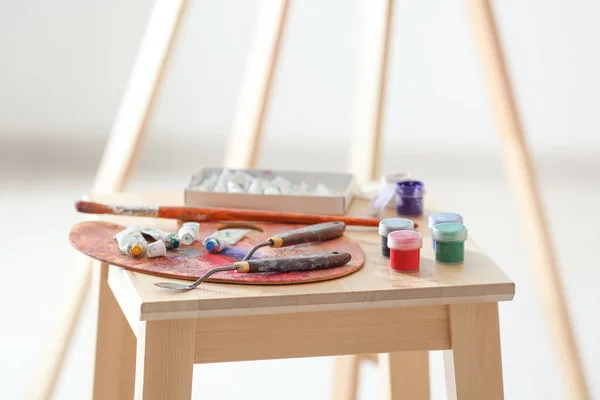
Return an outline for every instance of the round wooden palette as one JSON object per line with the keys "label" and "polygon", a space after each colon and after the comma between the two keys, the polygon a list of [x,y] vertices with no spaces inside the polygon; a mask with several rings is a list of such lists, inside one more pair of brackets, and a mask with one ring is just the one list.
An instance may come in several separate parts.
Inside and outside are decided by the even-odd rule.
{"label": "round wooden palette", "polygon": [[[167,256],[154,258],[134,258],[126,255],[121,252],[113,236],[126,227],[112,223],[95,221],[86,221],[73,226],[69,236],[70,242],[77,250],[97,260],[128,269],[137,272],[176,279],[195,280],[211,269],[241,260],[252,246],[274,235],[303,227],[305,225],[279,224],[257,224],[264,232],[253,231],[234,246],[228,248],[217,254],[212,254],[205,251],[201,241],[206,237],[215,232],[220,224],[214,223],[202,223],[200,229],[200,241],[173,251],[167,251]],[[355,272],[363,266],[366,256],[358,244],[344,235],[338,239],[317,243],[312,243],[276,249],[265,247],[261,248],[253,255],[252,259],[287,256],[297,254],[337,251],[351,253],[352,260],[344,266],[330,269],[281,273],[256,273],[246,274],[230,271],[217,273],[206,280],[210,282],[268,285],[304,283],[323,281],[338,278]]]}

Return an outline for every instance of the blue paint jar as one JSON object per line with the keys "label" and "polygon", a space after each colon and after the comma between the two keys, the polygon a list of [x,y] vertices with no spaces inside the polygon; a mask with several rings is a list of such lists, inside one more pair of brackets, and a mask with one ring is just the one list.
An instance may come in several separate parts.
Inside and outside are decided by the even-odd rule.
{"label": "blue paint jar", "polygon": [[397,214],[405,216],[419,216],[423,214],[423,206],[424,186],[423,182],[415,180],[405,180],[397,182],[396,187],[396,202]]}
{"label": "blue paint jar", "polygon": [[436,248],[436,243],[433,237],[433,227],[438,224],[443,223],[454,223],[463,224],[463,219],[461,215],[457,213],[451,212],[439,212],[430,214],[428,220],[428,224],[430,231],[432,239],[431,245],[433,250],[437,249]]}
{"label": "blue paint jar", "polygon": [[414,224],[412,220],[403,218],[388,218],[382,220],[379,225],[379,233],[381,237],[381,247],[382,255],[387,258],[390,258],[390,249],[388,245],[388,235],[392,232],[400,230],[414,230]]}

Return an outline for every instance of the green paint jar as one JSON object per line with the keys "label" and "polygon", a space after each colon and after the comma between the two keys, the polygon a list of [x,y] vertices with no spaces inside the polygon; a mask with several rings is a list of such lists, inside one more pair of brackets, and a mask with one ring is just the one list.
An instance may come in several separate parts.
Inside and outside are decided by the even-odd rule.
{"label": "green paint jar", "polygon": [[433,238],[436,242],[435,255],[436,253],[436,262],[446,264],[456,264],[464,262],[464,243],[467,238],[467,229],[462,223],[442,223],[434,226],[432,230],[432,234]]}

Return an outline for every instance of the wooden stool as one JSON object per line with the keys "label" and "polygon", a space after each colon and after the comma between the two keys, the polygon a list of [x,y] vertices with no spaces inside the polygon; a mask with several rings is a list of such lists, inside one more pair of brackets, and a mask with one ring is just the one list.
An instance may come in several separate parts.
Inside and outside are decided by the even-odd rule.
{"label": "wooden stool", "polygon": [[[156,287],[152,284],[166,279],[131,272],[104,264],[96,266],[95,272],[99,286],[99,310],[94,389],[94,399],[131,398],[134,392],[136,399],[189,399],[191,395],[193,364],[234,361],[378,353],[383,368],[387,399],[428,399],[429,393],[428,350],[446,350],[447,384],[450,398],[481,400],[503,399],[503,389],[497,302],[514,298],[514,283],[469,239],[466,243],[465,265],[446,266],[435,263],[433,251],[426,245],[422,250],[421,272],[405,274],[393,272],[380,253],[380,238],[376,231],[349,227],[346,234],[362,246],[367,256],[364,268],[349,276],[331,281],[310,284],[264,287],[227,284],[204,283],[198,289],[185,293],[175,293]],[[122,204],[183,204],[183,194],[179,192],[156,195],[120,194],[96,197],[98,201]],[[341,357],[338,361],[336,399],[354,399],[356,387],[356,358]],[[137,218],[111,217],[107,219],[124,224],[131,222],[156,225],[164,229],[175,230],[175,221],[143,220]],[[363,215],[367,205],[365,201],[355,200],[350,215]],[[431,242],[426,221],[417,219],[426,244]]]}

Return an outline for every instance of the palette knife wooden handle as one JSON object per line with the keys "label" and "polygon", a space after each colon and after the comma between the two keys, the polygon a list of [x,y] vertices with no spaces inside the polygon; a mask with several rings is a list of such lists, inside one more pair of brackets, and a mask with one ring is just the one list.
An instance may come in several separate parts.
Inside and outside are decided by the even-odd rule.
{"label": "palette knife wooden handle", "polygon": [[277,272],[304,271],[333,268],[342,266],[348,263],[351,259],[351,254],[343,252],[327,252],[323,253],[317,253],[296,255],[290,256],[243,261],[234,263],[233,265],[237,273]]}
{"label": "palette knife wooden handle", "polygon": [[287,232],[270,237],[268,240],[274,243],[270,246],[276,248],[306,243],[324,241],[333,239],[343,236],[345,229],[345,223],[341,222],[328,222],[308,226],[303,228]]}

